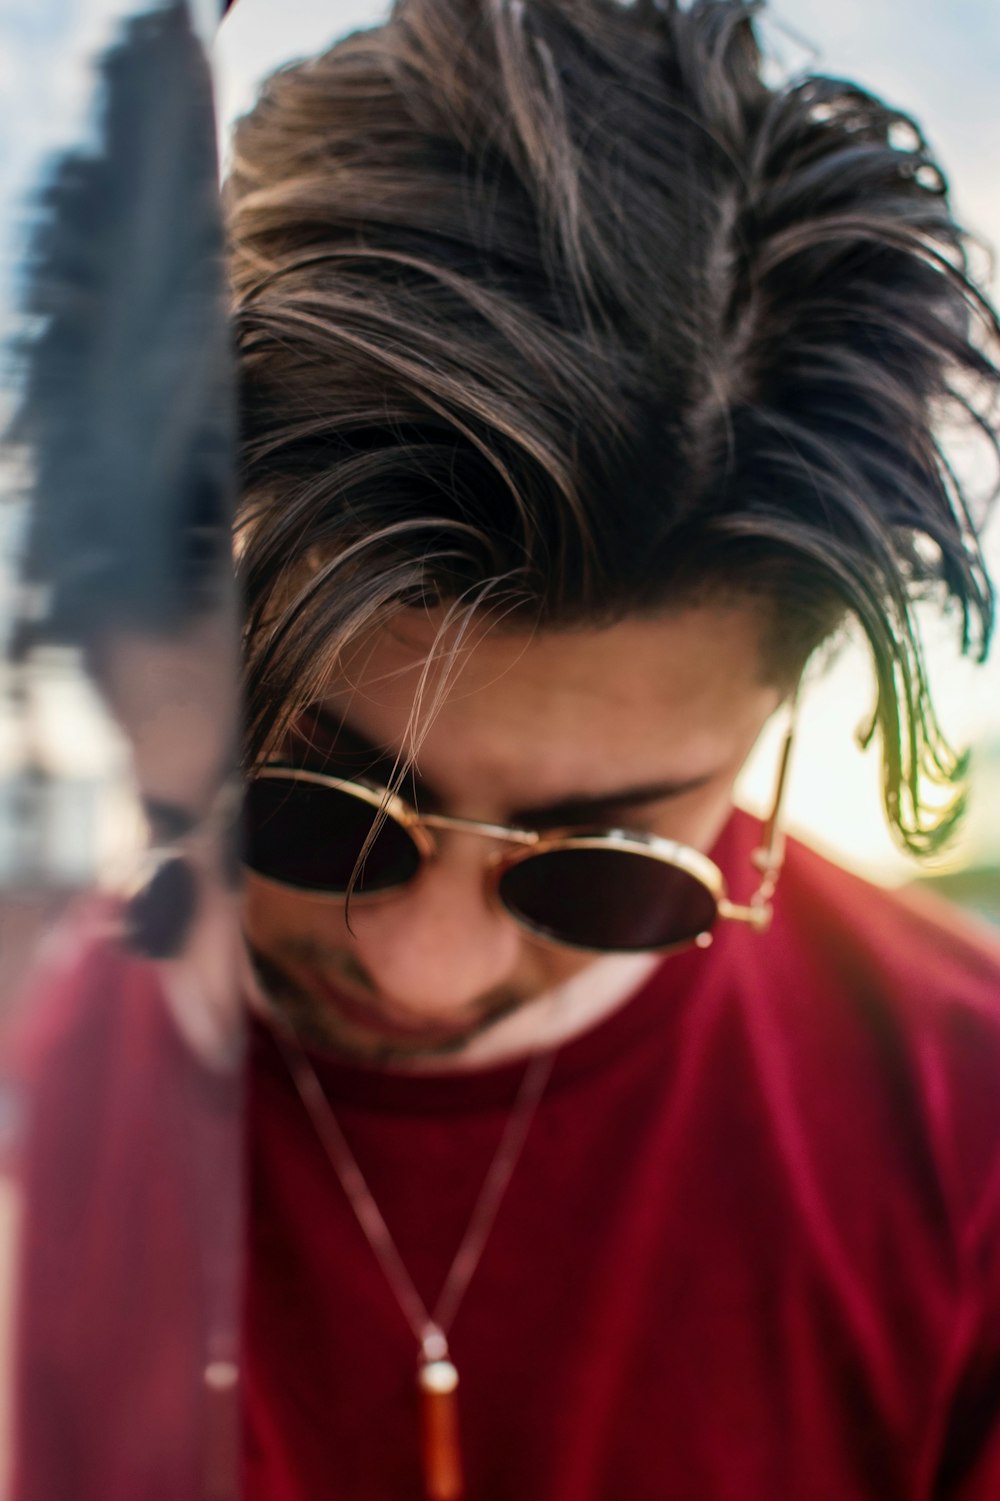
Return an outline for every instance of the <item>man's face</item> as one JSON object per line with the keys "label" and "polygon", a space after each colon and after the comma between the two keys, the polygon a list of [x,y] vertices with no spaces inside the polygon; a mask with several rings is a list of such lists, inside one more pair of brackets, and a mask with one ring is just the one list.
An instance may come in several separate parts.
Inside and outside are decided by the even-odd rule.
{"label": "man's face", "polygon": [[[759,616],[748,605],[728,609],[698,606],[654,618],[630,618],[613,626],[537,633],[485,632],[458,657],[458,672],[419,743],[414,780],[401,790],[422,809],[492,823],[553,829],[570,823],[651,831],[707,851],[728,817],[734,779],[781,692],[762,675]],[[304,1040],[323,1042],[349,1056],[378,1063],[489,1056],[493,1040],[516,1036],[530,1049],[550,991],[579,975],[569,992],[583,1006],[595,956],[545,943],[525,932],[490,896],[486,869],[497,846],[485,837],[447,831],[436,835],[438,852],[407,887],[369,902],[354,900],[348,925],[343,901],[280,890],[250,876],[246,893],[246,929],[260,976],[273,1001],[288,1012]],[[441,620],[414,610],[401,615],[357,647],[320,708],[330,736],[311,724],[314,757],[328,749],[336,775],[377,775],[409,746],[408,732],[421,673]]]}

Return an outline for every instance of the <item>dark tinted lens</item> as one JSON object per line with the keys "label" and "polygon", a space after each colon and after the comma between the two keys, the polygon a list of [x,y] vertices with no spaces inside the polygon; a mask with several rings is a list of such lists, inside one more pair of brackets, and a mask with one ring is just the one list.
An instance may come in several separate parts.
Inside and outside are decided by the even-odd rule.
{"label": "dark tinted lens", "polygon": [[590,847],[558,849],[529,856],[507,870],[500,879],[499,894],[508,910],[551,938],[598,950],[637,951],[659,948],[697,936],[711,927],[717,912],[716,899],[702,882],[679,867],[636,852]]}
{"label": "dark tinted lens", "polygon": [[[259,778],[250,782],[245,795],[244,863],[260,874],[302,889],[343,893],[348,889],[357,861],[378,812],[375,807],[361,799],[334,788],[290,778]],[[419,867],[420,854],[408,832],[393,820],[386,817],[366,857],[355,888],[360,893],[395,887],[411,879]]]}

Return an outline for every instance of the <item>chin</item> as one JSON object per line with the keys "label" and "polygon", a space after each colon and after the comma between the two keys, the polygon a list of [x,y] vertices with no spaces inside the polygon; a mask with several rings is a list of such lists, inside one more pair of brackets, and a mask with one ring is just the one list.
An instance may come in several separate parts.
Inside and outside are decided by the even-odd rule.
{"label": "chin", "polygon": [[347,1061],[378,1066],[431,1064],[435,1061],[452,1059],[460,1055],[472,1040],[493,1024],[491,1019],[468,1029],[403,1041],[398,1038],[350,1025],[325,1005],[307,1005],[303,1007],[278,1006],[301,1041]]}
{"label": "chin", "polygon": [[364,1009],[351,1002],[352,1015],[345,1015],[346,999],[327,987],[320,996],[298,984],[278,965],[258,950],[250,951],[257,982],[268,1005],[303,1044],[351,1061],[376,1065],[431,1063],[457,1057],[468,1045],[522,1005],[521,999],[507,998],[484,1015],[458,1027],[429,1023],[426,1028],[402,1028],[382,1018],[374,1007],[361,1020],[356,1019]]}

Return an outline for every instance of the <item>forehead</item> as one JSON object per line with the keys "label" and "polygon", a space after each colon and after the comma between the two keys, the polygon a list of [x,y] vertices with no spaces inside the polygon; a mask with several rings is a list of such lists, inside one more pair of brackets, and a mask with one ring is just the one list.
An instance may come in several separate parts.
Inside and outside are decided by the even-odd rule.
{"label": "forehead", "polygon": [[[729,608],[694,607],[651,618],[628,618],[606,627],[525,632],[492,628],[476,621],[462,638],[443,626],[443,616],[408,610],[357,645],[331,683],[326,706],[376,745],[407,753],[416,748],[419,773],[443,792],[481,797],[485,788],[506,799],[560,795],[567,790],[598,793],[626,782],[701,775],[743,758],[781,694],[762,674],[760,621],[750,605]],[[416,745],[407,737],[415,724]]]}

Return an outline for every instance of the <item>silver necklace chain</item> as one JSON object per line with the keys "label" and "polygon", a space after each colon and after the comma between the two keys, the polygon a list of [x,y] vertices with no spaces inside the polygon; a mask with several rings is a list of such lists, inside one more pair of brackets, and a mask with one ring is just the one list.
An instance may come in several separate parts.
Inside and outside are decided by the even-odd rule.
{"label": "silver necklace chain", "polygon": [[427,1361],[447,1358],[447,1337],[484,1250],[554,1064],[556,1048],[535,1054],[529,1061],[502,1134],[433,1311],[428,1310],[407,1269],[312,1064],[300,1047],[279,1028],[274,1032],[299,1095],[351,1205],[356,1218]]}

